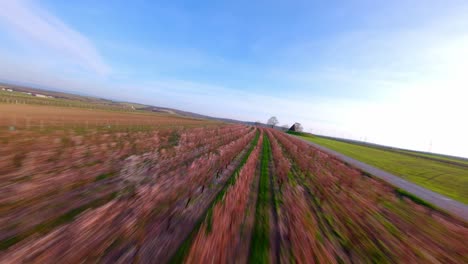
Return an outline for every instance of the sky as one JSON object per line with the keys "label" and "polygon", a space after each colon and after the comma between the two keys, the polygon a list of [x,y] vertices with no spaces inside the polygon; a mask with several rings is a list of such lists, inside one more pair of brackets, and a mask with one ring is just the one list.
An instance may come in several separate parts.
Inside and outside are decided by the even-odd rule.
{"label": "sky", "polygon": [[0,80],[44,87],[63,91],[174,108],[213,116],[264,122],[271,116],[277,116],[281,126],[301,122],[307,132],[354,139],[392,146],[468,157],[468,1],[402,0],[307,1],[281,0],[257,1],[119,1],[0,0]]}

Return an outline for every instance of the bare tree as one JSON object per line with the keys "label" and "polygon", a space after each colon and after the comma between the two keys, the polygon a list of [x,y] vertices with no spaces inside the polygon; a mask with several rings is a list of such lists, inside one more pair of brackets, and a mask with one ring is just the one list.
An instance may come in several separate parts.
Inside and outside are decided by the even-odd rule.
{"label": "bare tree", "polygon": [[267,122],[267,125],[271,125],[272,128],[279,123],[278,119],[274,116],[273,116],[269,118]]}

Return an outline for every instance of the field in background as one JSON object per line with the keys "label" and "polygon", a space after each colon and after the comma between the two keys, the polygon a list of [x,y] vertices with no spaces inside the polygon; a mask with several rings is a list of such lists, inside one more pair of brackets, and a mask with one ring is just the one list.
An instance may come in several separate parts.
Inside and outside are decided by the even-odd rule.
{"label": "field in background", "polygon": [[417,152],[398,150],[388,150],[381,148],[367,146],[320,137],[303,134],[299,137],[321,145],[373,166],[381,169],[446,196],[464,203],[468,203],[468,168],[464,165],[465,161],[461,159],[450,158],[433,154],[425,154]]}
{"label": "field in background", "polygon": [[220,122],[218,122],[191,118],[162,113],[156,113],[140,111],[117,111],[97,109],[92,109],[43,105],[11,104],[0,104],[0,125],[3,131],[8,130],[20,130],[24,129],[31,130],[42,130],[64,128],[74,128],[83,129],[103,127],[110,128],[136,128],[153,127],[176,126],[194,126],[216,124]]}
{"label": "field in background", "polygon": [[461,166],[465,166],[468,170],[468,159],[459,157],[456,157],[438,154],[434,153],[420,152],[408,150],[392,150],[394,151],[409,155],[414,155],[423,158],[425,158],[448,163]]}
{"label": "field in background", "polygon": [[[17,104],[42,105],[82,108],[95,109],[102,109],[118,111],[132,111],[141,106],[142,105],[127,103],[116,102],[109,100],[68,94],[62,93],[45,91],[27,88],[23,88],[3,86],[0,85],[0,103]],[[11,91],[3,90],[4,88],[11,90]],[[9,89],[11,88],[16,90]]]}

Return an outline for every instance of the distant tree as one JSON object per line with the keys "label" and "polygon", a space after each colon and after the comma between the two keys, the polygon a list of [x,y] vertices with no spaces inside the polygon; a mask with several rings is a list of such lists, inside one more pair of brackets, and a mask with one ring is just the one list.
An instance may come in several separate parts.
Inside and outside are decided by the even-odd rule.
{"label": "distant tree", "polygon": [[273,116],[269,118],[267,122],[267,125],[270,125],[272,128],[279,123],[278,119],[274,116]]}

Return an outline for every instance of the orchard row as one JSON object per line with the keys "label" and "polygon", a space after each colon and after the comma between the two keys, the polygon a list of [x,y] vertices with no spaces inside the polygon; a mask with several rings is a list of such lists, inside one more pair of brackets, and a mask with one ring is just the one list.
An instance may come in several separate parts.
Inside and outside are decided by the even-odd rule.
{"label": "orchard row", "polygon": [[467,263],[468,247],[464,242],[468,236],[468,227],[465,223],[444,213],[417,203],[400,195],[393,186],[351,167],[337,159],[289,135],[272,129],[233,125],[190,128],[174,128],[127,132],[98,130],[83,134],[57,132],[32,138],[16,136],[1,148],[0,223],[0,262],[48,262],[161,263],[335,263],[390,262],[423,263],[428,262]]}

